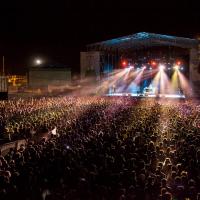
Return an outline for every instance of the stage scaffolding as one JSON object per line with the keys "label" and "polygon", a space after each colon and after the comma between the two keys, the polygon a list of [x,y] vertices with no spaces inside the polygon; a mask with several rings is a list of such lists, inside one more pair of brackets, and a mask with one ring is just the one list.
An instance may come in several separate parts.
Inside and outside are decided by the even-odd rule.
{"label": "stage scaffolding", "polygon": [[190,58],[189,64],[190,72],[190,78],[200,81],[200,73],[198,77],[196,75],[196,71],[198,67],[199,63],[198,51],[199,41],[196,39],[192,39],[188,38],[157,34],[153,33],[140,32],[135,34],[130,35],[112,39],[87,45],[87,52],[100,52],[100,59],[99,63],[100,69],[100,76],[106,72],[110,72],[114,68],[118,68],[119,64],[120,58],[125,57],[131,52],[131,55],[135,55],[142,50],[146,51],[148,49],[152,47],[165,47],[169,48],[169,52],[172,54],[177,51],[172,48],[186,49]]}
{"label": "stage scaffolding", "polygon": [[142,32],[138,33],[122,37],[114,39],[104,41],[91,44],[87,45],[87,50],[90,51],[99,51],[114,52],[119,51],[117,52],[126,51],[132,49],[140,49],[155,46],[174,46],[184,48],[193,48],[197,46],[198,46],[198,40],[194,39],[190,39],[188,38],[171,36],[152,33],[151,33]]}

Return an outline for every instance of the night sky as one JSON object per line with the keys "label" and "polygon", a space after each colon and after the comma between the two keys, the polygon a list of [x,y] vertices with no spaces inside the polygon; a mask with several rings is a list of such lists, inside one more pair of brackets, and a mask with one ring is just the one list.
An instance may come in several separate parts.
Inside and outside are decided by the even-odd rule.
{"label": "night sky", "polygon": [[[79,68],[79,52],[84,49],[86,44],[131,34],[141,31],[176,35],[178,36],[193,37],[200,33],[200,8],[198,4],[194,3],[190,0],[176,1],[175,0],[163,1],[154,0],[148,1],[137,0],[127,1],[92,0],[88,1],[78,0],[32,1],[18,1],[6,0],[0,4],[0,56],[5,55],[6,73],[16,73],[21,74],[25,73],[26,67],[31,65],[35,57],[40,57],[49,62],[55,62],[64,64],[72,68],[73,72],[77,72]],[[0,67],[2,66],[0,57]]]}

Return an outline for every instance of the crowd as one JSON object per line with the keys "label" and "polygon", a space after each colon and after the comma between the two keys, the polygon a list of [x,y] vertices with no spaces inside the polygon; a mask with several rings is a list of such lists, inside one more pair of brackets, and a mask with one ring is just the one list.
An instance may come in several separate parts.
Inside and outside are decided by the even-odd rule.
{"label": "crowd", "polygon": [[[40,99],[22,99],[4,102],[0,102],[0,128],[2,137],[7,136],[8,140],[27,139],[27,145],[23,145],[18,149],[12,149],[5,155],[0,155],[0,199],[54,200],[105,200],[109,199],[118,200],[196,200],[200,199],[200,136],[199,132],[200,124],[200,111],[198,103],[189,102],[146,100],[137,100],[130,97],[55,97],[49,98],[45,97]],[[48,132],[51,136],[35,143],[33,137],[42,132]],[[57,133],[50,134],[53,128]]]}

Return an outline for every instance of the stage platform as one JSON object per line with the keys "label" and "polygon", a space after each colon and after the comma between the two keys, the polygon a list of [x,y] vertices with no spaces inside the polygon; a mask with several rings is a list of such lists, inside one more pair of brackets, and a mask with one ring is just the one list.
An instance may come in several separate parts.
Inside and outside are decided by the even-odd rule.
{"label": "stage platform", "polygon": [[173,94],[158,94],[160,95],[151,94],[147,95],[135,93],[109,93],[111,94],[106,94],[106,96],[129,96],[137,98],[163,98],[178,99],[184,99],[186,98],[185,95]]}

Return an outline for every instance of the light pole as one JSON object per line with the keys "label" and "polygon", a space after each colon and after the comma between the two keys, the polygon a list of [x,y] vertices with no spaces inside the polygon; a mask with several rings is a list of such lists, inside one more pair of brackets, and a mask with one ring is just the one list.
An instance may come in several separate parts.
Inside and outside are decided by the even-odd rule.
{"label": "light pole", "polygon": [[3,57],[3,77],[5,74],[5,70],[4,59],[4,55]]}

